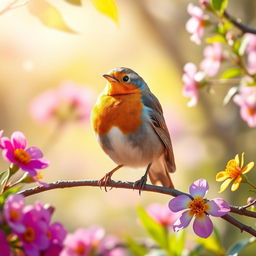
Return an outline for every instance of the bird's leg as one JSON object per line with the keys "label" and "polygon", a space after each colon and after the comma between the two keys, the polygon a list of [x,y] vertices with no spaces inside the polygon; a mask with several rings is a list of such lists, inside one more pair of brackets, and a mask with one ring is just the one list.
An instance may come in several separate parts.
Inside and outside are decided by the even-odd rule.
{"label": "bird's leg", "polygon": [[99,183],[100,189],[103,185],[105,188],[106,193],[107,191],[107,187],[106,189],[107,183],[111,181],[111,177],[116,171],[122,167],[123,167],[123,165],[119,165],[116,167],[111,171],[106,174],[103,178],[99,180],[98,185]]}
{"label": "bird's leg", "polygon": [[139,194],[141,194],[141,191],[145,186],[147,182],[147,178],[149,170],[152,164],[151,162],[147,167],[145,174],[142,176],[140,180],[135,181],[133,186],[134,188],[138,186],[139,188]]}

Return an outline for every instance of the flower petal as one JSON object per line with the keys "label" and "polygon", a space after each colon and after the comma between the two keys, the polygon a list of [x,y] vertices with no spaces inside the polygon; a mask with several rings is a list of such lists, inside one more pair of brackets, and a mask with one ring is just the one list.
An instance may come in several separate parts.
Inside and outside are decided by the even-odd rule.
{"label": "flower petal", "polygon": [[205,214],[204,217],[199,218],[195,218],[195,220],[193,224],[193,229],[195,233],[199,236],[203,238],[206,238],[210,236],[213,230],[213,224],[209,217]]}
{"label": "flower petal", "polygon": [[207,213],[211,215],[216,217],[220,217],[228,213],[230,210],[229,204],[224,200],[220,198],[216,198],[211,200],[206,204],[209,206],[209,210],[208,208]]}
{"label": "flower petal", "polygon": [[236,154],[235,159],[234,159],[236,163],[237,167],[238,166],[240,165],[239,156],[240,155]]}
{"label": "flower petal", "polygon": [[176,233],[177,232],[182,229],[187,227],[191,221],[193,217],[189,213],[189,211],[185,211],[181,216],[173,225],[173,229]]}
{"label": "flower petal", "polygon": [[230,177],[228,173],[229,172],[223,171],[219,172],[216,174],[216,181],[221,182],[225,180]]}
{"label": "flower petal", "polygon": [[241,156],[241,160],[240,167],[242,168],[244,164],[244,152],[242,152]]}
{"label": "flower petal", "polygon": [[38,169],[43,169],[49,166],[49,162],[47,160],[43,159],[34,159],[36,160],[31,160],[29,163],[25,164],[19,164],[22,169],[28,171]]}
{"label": "flower petal", "polygon": [[236,191],[239,187],[242,180],[242,176],[238,176],[235,180],[231,187],[231,191]]}
{"label": "flower petal", "polygon": [[251,172],[251,170],[254,166],[254,162],[251,162],[245,166],[242,171],[243,174],[245,174],[249,172],[250,170]]}
{"label": "flower petal", "polygon": [[190,189],[189,187],[190,194],[194,197],[201,197],[203,198],[208,191],[209,187],[208,182],[204,179],[200,179],[191,184]]}
{"label": "flower petal", "polygon": [[43,154],[39,148],[35,147],[28,147],[30,148],[26,149],[26,152],[29,153],[30,157],[33,159],[38,159],[43,157]]}
{"label": "flower petal", "polygon": [[11,136],[11,141],[15,149],[19,148],[21,149],[25,149],[27,144],[27,141],[23,133],[18,131],[14,132],[13,133]]}
{"label": "flower petal", "polygon": [[176,197],[171,200],[170,199],[169,206],[170,210],[174,212],[178,212],[180,211],[188,208],[188,203],[191,202],[191,198],[189,196],[185,195],[180,195]]}
{"label": "flower petal", "polygon": [[226,179],[221,185],[220,188],[219,193],[223,192],[229,185],[233,179],[231,178]]}

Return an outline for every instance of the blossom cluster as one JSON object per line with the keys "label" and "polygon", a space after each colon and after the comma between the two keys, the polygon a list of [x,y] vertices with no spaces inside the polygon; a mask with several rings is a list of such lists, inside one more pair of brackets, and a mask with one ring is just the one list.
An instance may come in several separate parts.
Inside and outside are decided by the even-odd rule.
{"label": "blossom cluster", "polygon": [[[224,101],[226,104],[233,96],[233,102],[239,106],[241,118],[247,123],[249,127],[256,127],[256,91],[255,87],[256,61],[256,35],[248,33],[240,34],[232,30],[233,26],[226,17],[223,16],[220,12],[216,12],[208,0],[200,1],[201,7],[197,6],[191,3],[187,6],[190,17],[186,25],[186,29],[191,35],[191,40],[198,45],[202,44],[202,40],[205,34],[206,28],[210,28],[211,34],[213,30],[215,34],[209,37],[204,41],[208,44],[204,50],[204,58],[201,62],[199,71],[194,63],[187,63],[184,67],[184,73],[182,80],[184,84],[183,95],[190,98],[187,106],[194,106],[198,103],[199,97],[199,90],[204,87],[208,87],[219,83],[223,83],[232,77],[234,86],[229,91]],[[230,66],[221,74],[219,74],[221,66],[224,62]],[[219,76],[219,81],[210,78]]]}
{"label": "blossom cluster", "polygon": [[3,206],[3,210],[1,222],[0,237],[0,241],[1,255],[8,256],[14,255],[19,255],[23,252],[28,256],[58,256],[56,255],[65,256],[85,256],[92,255],[113,256],[118,255],[122,256],[126,255],[125,250],[117,246],[119,242],[117,238],[112,236],[106,236],[103,228],[99,227],[93,227],[85,229],[80,228],[73,233],[68,234],[67,231],[60,222],[51,222],[52,215],[54,211],[53,207],[45,205],[38,201],[33,205],[25,205],[23,196],[18,194],[11,194],[6,200]]}
{"label": "blossom cluster", "polygon": [[67,81],[60,84],[57,88],[48,90],[44,92],[39,95],[31,102],[30,109],[31,115],[34,120],[41,124],[46,123],[50,121],[54,121],[60,124],[73,121],[78,122],[86,122],[89,118],[94,96],[92,90],[85,86],[80,86],[72,82]]}

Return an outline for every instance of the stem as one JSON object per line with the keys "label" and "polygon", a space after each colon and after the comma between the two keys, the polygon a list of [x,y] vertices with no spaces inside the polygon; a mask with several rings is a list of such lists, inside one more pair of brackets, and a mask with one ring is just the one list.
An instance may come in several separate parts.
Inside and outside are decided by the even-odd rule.
{"label": "stem", "polygon": [[227,11],[224,11],[224,17],[230,21],[230,22],[244,33],[249,33],[256,34],[256,29],[246,26],[247,25],[242,24],[240,19],[232,17]]}
{"label": "stem", "polygon": [[[64,188],[78,187],[83,186],[87,186],[100,187],[99,181],[96,180],[92,181],[88,181],[78,180],[76,181],[58,181],[48,184],[48,186],[39,186],[18,192],[20,194],[26,197],[46,191],[55,189]],[[143,189],[131,182],[111,181],[106,184],[106,187],[114,188],[118,188],[138,190],[154,192],[170,195],[175,197],[181,195],[186,195],[190,197],[190,195],[175,189],[171,189],[169,188],[151,185],[146,184]],[[256,237],[256,230],[251,227],[244,224],[228,214],[224,215],[221,218],[240,229],[242,231],[244,231]],[[238,207],[230,206],[230,212],[250,217],[256,218],[256,212],[252,212],[245,209],[239,210]]]}

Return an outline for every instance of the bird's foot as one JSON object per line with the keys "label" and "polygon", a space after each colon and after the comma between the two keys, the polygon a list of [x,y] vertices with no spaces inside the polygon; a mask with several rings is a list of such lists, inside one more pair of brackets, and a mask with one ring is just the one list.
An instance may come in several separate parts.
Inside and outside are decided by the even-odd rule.
{"label": "bird's foot", "polygon": [[111,178],[111,177],[113,173],[111,172],[110,172],[106,174],[103,178],[99,180],[98,184],[101,190],[104,185],[105,192],[106,191],[107,193],[107,185],[112,181]]}
{"label": "bird's foot", "polygon": [[135,181],[133,187],[134,189],[138,187],[139,189],[139,195],[141,195],[141,191],[144,189],[147,182],[147,172],[146,174],[142,176],[140,180]]}

